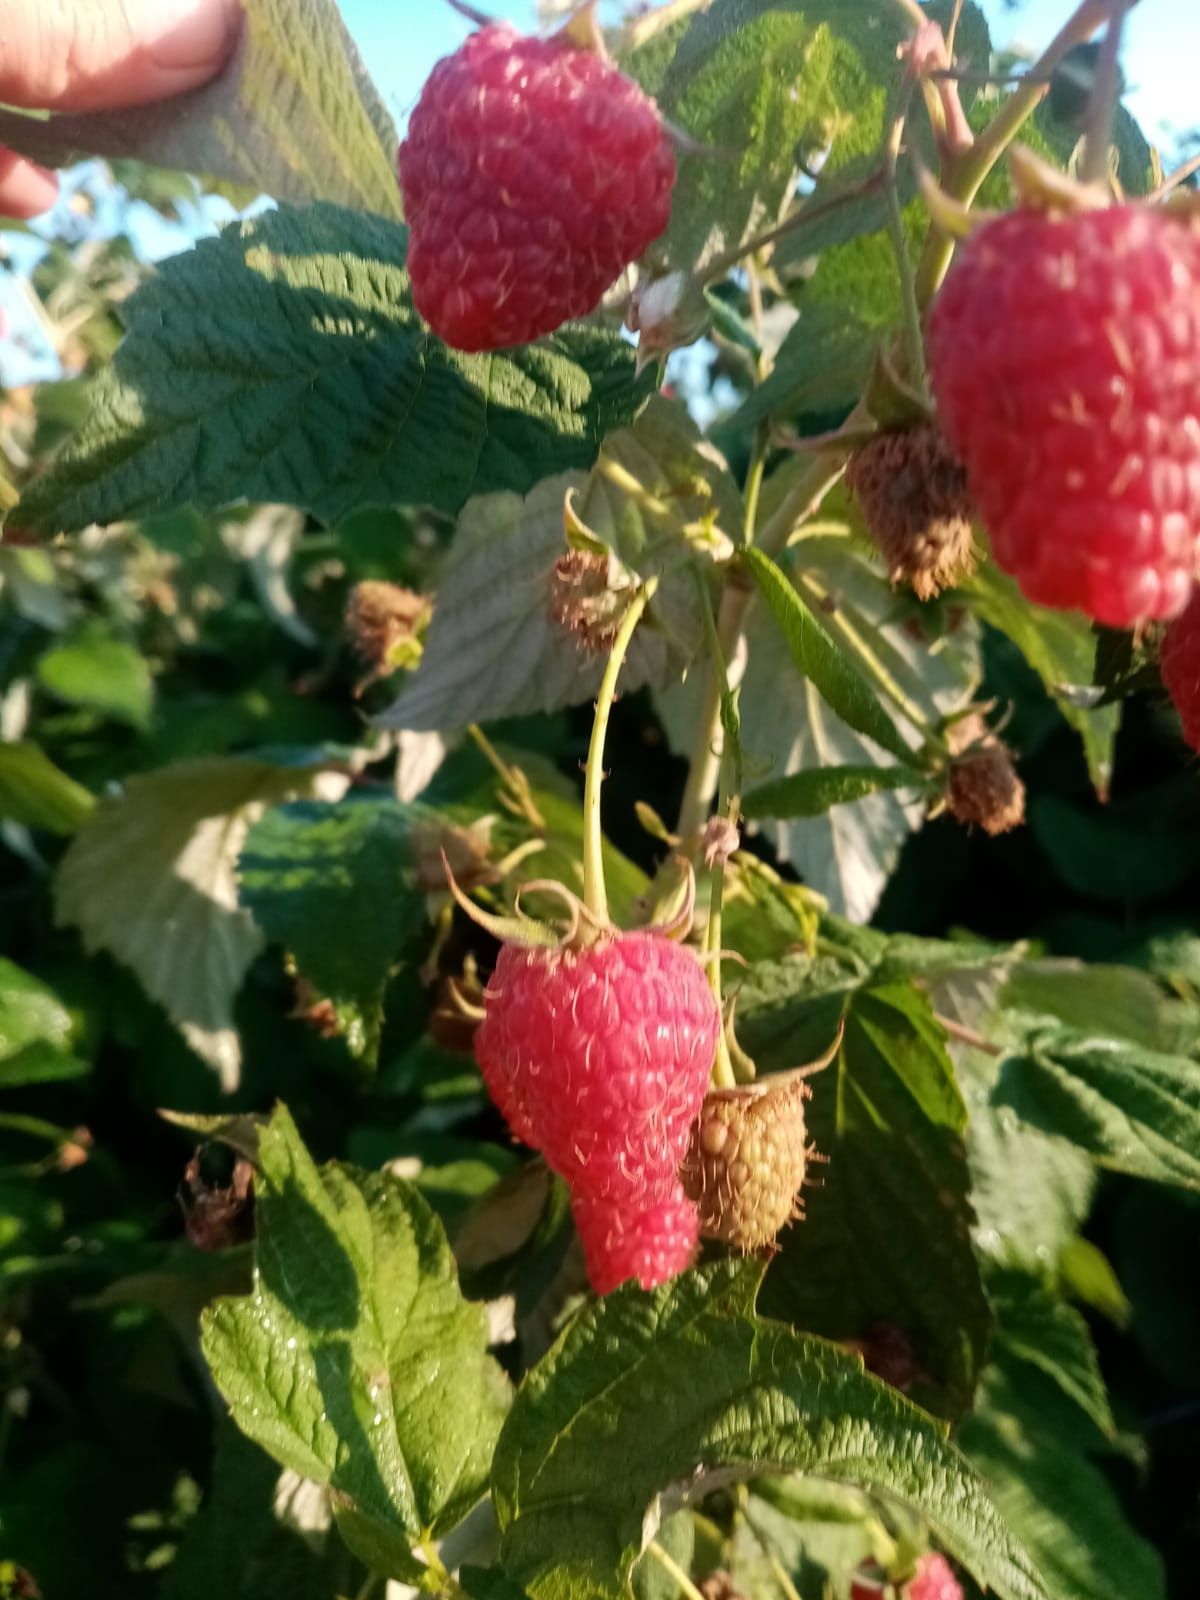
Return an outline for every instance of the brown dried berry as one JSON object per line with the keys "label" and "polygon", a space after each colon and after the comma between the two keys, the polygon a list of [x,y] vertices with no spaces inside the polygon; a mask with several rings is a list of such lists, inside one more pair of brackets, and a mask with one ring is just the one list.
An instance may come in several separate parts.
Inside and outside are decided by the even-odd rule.
{"label": "brown dried berry", "polygon": [[416,821],[411,832],[411,846],[417,886],[423,894],[442,894],[448,890],[447,867],[461,890],[467,894],[482,886],[496,882],[498,875],[491,857],[493,816],[483,816],[465,827],[438,819]]}
{"label": "brown dried berry", "polygon": [[1016,772],[1007,746],[989,730],[981,715],[974,714],[962,719],[949,730],[950,745],[954,755],[949,772],[946,799],[947,807],[961,823],[979,825],[990,835],[998,835],[1022,825],[1025,814],[1025,788]]}
{"label": "brown dried berry", "polygon": [[592,653],[606,653],[614,641],[626,608],[626,596],[610,587],[610,557],[597,552],[571,548],[557,559],[550,575],[547,613],[551,621],[574,636],[581,648]]}
{"label": "brown dried berry", "polygon": [[881,433],[857,450],[847,467],[846,480],[859,504],[872,537],[886,560],[891,582],[908,584],[919,599],[928,600],[967,577],[975,568],[970,504],[964,469],[951,454],[940,433],[929,424],[902,431]]}
{"label": "brown dried berry", "polygon": [[202,1169],[203,1150],[197,1149],[185,1170],[179,1196],[184,1211],[187,1236],[196,1249],[214,1252],[246,1241],[253,1236],[253,1196],[254,1166],[243,1156],[236,1157],[228,1185],[211,1182]]}
{"label": "brown dried berry", "polygon": [[702,1235],[723,1241],[747,1253],[771,1246],[779,1232],[789,1221],[802,1215],[799,1193],[812,1152],[807,1143],[804,1103],[812,1091],[798,1077],[709,1090],[679,1174],[687,1192],[699,1209]]}
{"label": "brown dried berry", "polygon": [[345,624],[358,652],[372,668],[371,674],[360,687],[360,691],[376,679],[402,667],[415,665],[420,653],[420,638],[431,613],[431,602],[428,597],[390,582],[370,580],[359,583],[350,591],[345,614]]}
{"label": "brown dried berry", "polygon": [[705,1600],[745,1600],[744,1594],[738,1587],[731,1573],[725,1569],[718,1568],[707,1576],[699,1585],[699,1589]]}

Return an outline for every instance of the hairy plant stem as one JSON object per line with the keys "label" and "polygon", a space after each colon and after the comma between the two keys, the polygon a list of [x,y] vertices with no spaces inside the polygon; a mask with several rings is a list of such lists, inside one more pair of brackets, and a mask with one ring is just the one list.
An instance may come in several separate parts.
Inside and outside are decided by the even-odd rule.
{"label": "hairy plant stem", "polygon": [[657,579],[650,579],[640,587],[631,600],[613,643],[598,692],[585,772],[583,865],[584,871],[584,904],[600,925],[609,922],[603,863],[603,840],[600,809],[605,739],[620,672],[636,628],[657,586]]}
{"label": "hairy plant stem", "polygon": [[[1083,0],[972,145],[952,162],[944,178],[944,187],[951,198],[968,207],[999,160],[1048,91],[1051,75],[1070,49],[1090,38],[1112,15],[1117,5],[1123,10],[1137,0]],[[933,299],[952,258],[955,241],[936,229],[931,230],[917,271],[915,286],[918,305],[925,309]]]}
{"label": "hairy plant stem", "polygon": [[666,28],[707,4],[710,0],[667,0],[666,4],[661,5],[626,24],[623,33],[623,46],[629,50],[637,49]]}
{"label": "hairy plant stem", "polygon": [[700,286],[718,281],[747,258],[836,211],[844,204],[880,190],[886,180],[882,170],[876,170],[857,182],[834,194],[820,200],[809,199],[777,225],[743,244],[737,245],[701,269],[695,277]]}
{"label": "hairy plant stem", "polygon": [[647,1551],[676,1583],[682,1595],[688,1600],[705,1600],[703,1595],[690,1576],[657,1541],[651,1541],[647,1547]]}
{"label": "hairy plant stem", "polygon": [[[718,688],[718,713],[723,744],[719,762],[719,794],[718,811],[735,831],[739,825],[742,781],[739,719],[735,692],[731,688],[705,575],[697,571],[696,580],[709,655],[709,681]],[[710,986],[719,1011],[723,1012],[721,957],[724,886],[726,859],[719,855],[711,867],[709,911],[705,932],[705,948]],[[722,1029],[712,1072],[712,1080],[715,1087],[732,1087],[736,1078],[727,1040]]]}
{"label": "hairy plant stem", "polygon": [[1121,39],[1126,15],[1137,0],[1115,0],[1097,63],[1096,76],[1092,91],[1079,176],[1083,183],[1107,184],[1109,176],[1109,154],[1113,124],[1119,97],[1119,62]]}
{"label": "hairy plant stem", "polygon": [[900,283],[904,341],[908,383],[927,401],[929,396],[920,305],[917,298],[914,271],[898,193],[897,179],[898,165],[911,100],[912,82],[907,75],[897,97],[884,137],[884,166],[888,179],[885,190],[887,224]]}

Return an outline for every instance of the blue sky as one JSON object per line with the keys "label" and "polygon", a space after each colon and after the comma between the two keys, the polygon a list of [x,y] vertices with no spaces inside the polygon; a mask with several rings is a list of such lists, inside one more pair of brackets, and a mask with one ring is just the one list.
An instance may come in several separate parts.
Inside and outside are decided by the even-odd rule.
{"label": "blue sky", "polygon": [[[1200,88],[1196,85],[1200,59],[1200,0],[1141,0],[1128,18],[1124,64],[1130,87],[1129,105],[1152,140],[1162,140],[1171,129],[1200,125]],[[393,115],[401,122],[434,62],[461,42],[470,25],[443,0],[341,0],[341,10]],[[997,46],[1023,44],[1036,51],[1048,41],[1075,8],[1075,0],[1027,0],[1013,8],[998,0],[983,0]],[[535,24],[535,0],[475,0],[479,8],[529,30]],[[612,3],[604,8],[618,14],[620,6]]]}

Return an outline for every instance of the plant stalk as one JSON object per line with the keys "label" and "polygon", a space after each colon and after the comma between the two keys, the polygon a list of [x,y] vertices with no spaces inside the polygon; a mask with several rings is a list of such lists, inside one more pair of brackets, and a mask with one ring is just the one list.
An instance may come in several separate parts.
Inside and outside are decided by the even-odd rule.
{"label": "plant stalk", "polygon": [[929,396],[920,305],[917,298],[915,276],[898,193],[897,174],[911,94],[911,81],[907,81],[899,96],[885,135],[884,146],[884,165],[888,180],[885,189],[887,224],[900,283],[904,341],[908,381],[927,401]]}
{"label": "plant stalk", "polygon": [[[1083,0],[973,144],[956,159],[947,174],[944,186],[952,198],[969,207],[998,161],[1047,93],[1053,72],[1072,47],[1087,40],[1112,16],[1116,4],[1123,9],[1137,0]],[[916,276],[916,294],[919,307],[926,308],[934,297],[952,258],[955,242],[937,229],[931,229]]]}
{"label": "plant stalk", "polygon": [[595,713],[585,771],[583,864],[584,872],[584,904],[602,926],[609,921],[603,862],[603,838],[600,807],[605,739],[620,672],[636,628],[657,586],[657,579],[650,579],[638,589],[631,600],[613,643],[595,703]]}
{"label": "plant stalk", "polygon": [[1109,176],[1109,154],[1113,124],[1119,97],[1120,68],[1119,63],[1121,40],[1125,19],[1135,0],[1115,0],[1097,63],[1096,76],[1092,91],[1079,176],[1084,184],[1107,184]]}
{"label": "plant stalk", "polygon": [[651,1541],[647,1548],[648,1552],[669,1576],[674,1580],[685,1600],[704,1600],[703,1596],[691,1577],[657,1541]]}

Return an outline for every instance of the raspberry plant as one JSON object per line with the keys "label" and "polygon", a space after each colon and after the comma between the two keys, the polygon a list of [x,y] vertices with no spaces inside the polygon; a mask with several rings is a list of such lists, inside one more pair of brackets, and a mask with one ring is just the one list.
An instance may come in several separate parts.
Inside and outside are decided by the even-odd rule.
{"label": "raspberry plant", "polygon": [[[45,160],[81,148],[122,162],[100,192],[180,209],[204,186],[278,200],[147,270],[126,238],[64,237],[29,284],[69,372],[0,410],[3,915],[10,957],[0,961],[1,1592],[16,1595],[452,1596],[454,1600],[863,1600],[1164,1600],[1194,1581],[1195,1251],[1200,1162],[1196,579],[1200,531],[1200,225],[1193,198],[1116,100],[1121,0],[1083,0],[1040,60],[1007,72],[973,0],[709,0],[613,17],[587,5],[534,38],[474,15],[397,135],[329,0],[248,0],[240,52],[221,81],[171,106],[42,121],[0,111],[0,141]],[[1095,81],[1081,108],[1062,76],[1095,37]]]}

